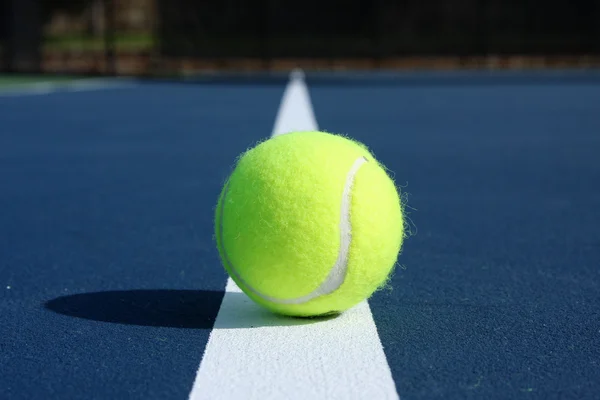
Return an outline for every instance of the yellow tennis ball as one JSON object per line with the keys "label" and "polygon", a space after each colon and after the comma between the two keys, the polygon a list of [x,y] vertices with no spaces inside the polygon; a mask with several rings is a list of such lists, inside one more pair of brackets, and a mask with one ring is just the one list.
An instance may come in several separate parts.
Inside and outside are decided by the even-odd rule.
{"label": "yellow tennis ball", "polygon": [[394,267],[404,239],[403,209],[396,186],[383,167],[362,144],[338,135],[316,131],[290,133],[268,139],[242,154],[220,195],[215,217],[215,233],[218,249],[225,269],[240,288],[257,303],[276,313],[294,316],[315,316],[342,312],[365,300],[386,283]]}

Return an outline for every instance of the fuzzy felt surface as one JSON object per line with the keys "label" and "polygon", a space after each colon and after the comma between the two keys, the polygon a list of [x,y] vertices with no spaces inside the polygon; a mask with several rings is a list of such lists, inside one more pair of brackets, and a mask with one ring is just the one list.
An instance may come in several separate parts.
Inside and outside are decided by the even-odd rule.
{"label": "fuzzy felt surface", "polygon": [[[220,198],[215,223],[217,241],[224,265],[238,285],[254,300],[279,313],[295,315],[313,315],[346,310],[368,297],[386,281],[395,264],[404,236],[402,206],[394,183],[365,147],[343,136],[320,132],[297,132],[269,139],[246,152],[241,156]],[[356,159],[364,156],[369,160],[357,171],[350,195],[351,238],[345,279],[336,291],[302,304],[284,305],[262,299],[255,292],[280,299],[289,299],[303,296],[315,290],[326,278],[336,261],[340,247],[341,202],[348,172]]]}

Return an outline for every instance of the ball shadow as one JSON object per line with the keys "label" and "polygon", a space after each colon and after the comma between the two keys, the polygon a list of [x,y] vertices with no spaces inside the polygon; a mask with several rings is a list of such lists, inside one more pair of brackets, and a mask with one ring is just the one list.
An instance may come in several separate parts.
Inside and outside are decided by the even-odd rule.
{"label": "ball shadow", "polygon": [[67,316],[97,321],[121,324],[143,326],[197,329],[210,329],[214,324],[224,293],[219,291],[194,290],[127,290],[125,291],[109,291],[77,294],[55,298],[45,303],[43,307],[53,312]]}
{"label": "ball shadow", "polygon": [[[243,293],[227,293],[226,304],[221,305],[225,293],[221,291],[199,290],[126,290],[85,293],[58,297],[44,303],[44,308],[52,312],[66,316],[102,322],[141,326],[192,329],[230,329],[255,328],[269,326],[291,326],[315,323],[336,317],[332,316],[317,318],[295,318],[275,315],[255,304]],[[222,307],[223,311],[217,321],[217,316]]]}

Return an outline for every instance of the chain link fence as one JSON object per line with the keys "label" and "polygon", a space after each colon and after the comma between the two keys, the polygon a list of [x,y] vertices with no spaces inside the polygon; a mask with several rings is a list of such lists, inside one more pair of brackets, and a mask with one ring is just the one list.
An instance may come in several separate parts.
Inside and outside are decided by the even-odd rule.
{"label": "chain link fence", "polygon": [[284,2],[273,0],[230,0],[208,1],[172,0],[0,0],[0,68],[4,71],[28,72],[142,75],[174,75],[201,69],[263,69],[284,68],[299,64],[326,67],[380,67],[464,64],[471,62],[502,65],[500,60],[552,60],[566,64],[596,66],[600,57],[600,3],[595,0],[430,0],[426,2],[415,0],[394,1],[390,0],[305,0],[301,2]]}

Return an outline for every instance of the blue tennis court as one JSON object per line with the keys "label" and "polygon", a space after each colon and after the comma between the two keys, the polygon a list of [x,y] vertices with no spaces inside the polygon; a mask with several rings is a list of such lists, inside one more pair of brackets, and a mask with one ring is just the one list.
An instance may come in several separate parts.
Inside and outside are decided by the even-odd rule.
{"label": "blue tennis court", "polygon": [[[90,89],[0,94],[0,399],[200,399],[215,390],[225,398],[340,398],[334,387],[349,383],[320,367],[334,361],[318,357],[309,365],[288,371],[284,337],[298,328],[310,339],[297,355],[317,355],[322,337],[345,339],[344,332],[367,332],[362,318],[308,323],[267,315],[253,308],[243,294],[227,291],[228,279],[219,259],[213,236],[213,218],[219,192],[239,153],[270,136],[289,78],[250,77],[196,82],[140,81]],[[368,303],[376,344],[348,346],[358,352],[383,349],[378,371],[389,373],[389,382],[358,385],[349,398],[370,398],[366,389],[389,388],[372,398],[442,399],[595,399],[600,389],[600,75],[594,72],[563,71],[554,73],[338,74],[307,74],[305,84],[319,129],[348,135],[367,144],[392,172],[410,208],[411,235],[406,241],[389,289],[378,292]],[[371,366],[338,359],[335,366],[352,369],[357,377]],[[228,395],[228,387],[254,382],[243,396]],[[229,343],[240,347],[238,359],[220,357]],[[249,338],[260,338],[270,349],[257,354]],[[268,375],[262,368],[275,359],[281,375]],[[213,372],[209,385],[218,386],[204,392],[203,367]],[[287,373],[308,384],[292,388]],[[231,366],[224,359],[242,373],[226,378]],[[259,360],[242,366],[245,359]]]}

